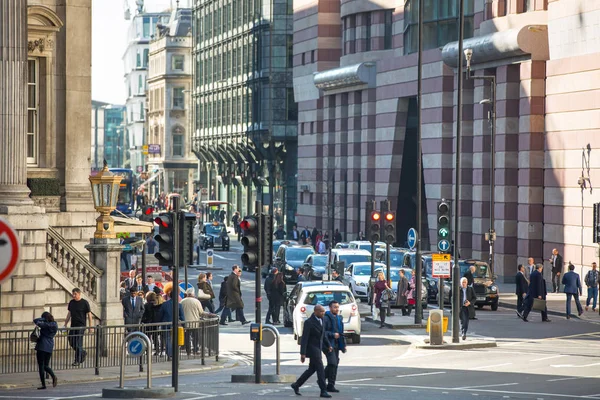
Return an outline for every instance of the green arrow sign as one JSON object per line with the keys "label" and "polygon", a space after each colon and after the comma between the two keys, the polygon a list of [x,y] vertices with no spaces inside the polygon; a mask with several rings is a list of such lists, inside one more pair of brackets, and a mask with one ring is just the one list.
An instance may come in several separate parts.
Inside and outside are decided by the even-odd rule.
{"label": "green arrow sign", "polygon": [[444,237],[444,238],[448,236],[449,234],[449,230],[446,228],[441,228],[440,230],[439,228],[438,234],[440,237]]}

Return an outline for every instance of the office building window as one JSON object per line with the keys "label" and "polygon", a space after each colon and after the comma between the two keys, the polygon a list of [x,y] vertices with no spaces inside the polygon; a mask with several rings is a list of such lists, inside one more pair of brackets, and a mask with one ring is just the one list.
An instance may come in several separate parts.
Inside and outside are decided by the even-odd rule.
{"label": "office building window", "polygon": [[[424,4],[423,49],[425,50],[442,47],[447,43],[458,40],[458,0],[424,0]],[[405,5],[404,14],[405,18],[404,45],[404,53],[407,54],[418,51],[418,0],[408,0]],[[464,5],[465,23],[464,32],[465,38],[469,38],[473,36],[473,30],[474,0],[465,0]]]}
{"label": "office building window", "polygon": [[142,101],[139,105],[140,120],[143,121],[144,119],[144,104]]}
{"label": "office building window", "polygon": [[392,49],[393,21],[393,14],[392,10],[385,10],[384,13],[384,49]]}
{"label": "office building window", "polygon": [[[369,12],[365,14],[365,31],[366,31],[365,35],[366,47],[366,51],[370,51],[371,49],[371,13]],[[387,19],[386,21],[386,27],[387,25]]]}
{"label": "office building window", "polygon": [[[293,67],[293,35],[287,35],[287,67],[289,68]],[[304,58],[304,54],[303,52],[303,56]]]}
{"label": "office building window", "polygon": [[172,60],[172,67],[171,65],[172,70],[177,71],[184,71],[184,55],[172,55],[171,62]]}
{"label": "office building window", "polygon": [[148,67],[149,55],[149,49],[144,49],[143,52],[143,57],[142,64],[144,68],[146,68]]}
{"label": "office building window", "polygon": [[136,55],[136,68],[141,68],[142,64],[142,56],[139,50],[137,50]]}
{"label": "office building window", "polygon": [[298,105],[295,101],[293,88],[287,88],[287,120],[292,121],[296,121],[298,118]]}
{"label": "office building window", "polygon": [[173,88],[172,107],[174,109],[184,109],[185,104],[184,99],[184,88],[182,87],[175,87],[177,88]]}
{"label": "office building window", "polygon": [[149,17],[144,17],[143,20],[143,30],[142,34],[144,38],[149,38],[151,33],[151,21]]}
{"label": "office building window", "polygon": [[31,165],[36,165],[38,161],[39,122],[39,59],[28,59],[28,75],[27,86],[28,92],[27,115],[27,163]]}
{"label": "office building window", "polygon": [[140,75],[138,75],[138,94],[143,94],[144,92],[144,86],[143,77],[140,73]]}
{"label": "office building window", "polygon": [[183,157],[184,155],[184,135],[176,132],[181,130],[180,128],[176,127],[175,127],[173,132],[172,139],[173,145],[172,152],[174,157]]}

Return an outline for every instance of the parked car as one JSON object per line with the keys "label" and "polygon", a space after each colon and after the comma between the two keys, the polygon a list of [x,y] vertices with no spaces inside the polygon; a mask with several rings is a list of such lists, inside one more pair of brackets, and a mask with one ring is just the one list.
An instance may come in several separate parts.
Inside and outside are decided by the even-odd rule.
{"label": "parked car", "polygon": [[340,314],[344,322],[344,335],[348,337],[354,344],[359,344],[361,339],[361,319],[358,307],[358,303],[352,294],[349,288],[339,282],[313,281],[298,282],[292,290],[286,297],[284,304],[283,322],[285,327],[293,327],[294,337],[300,344],[304,321],[312,315],[315,306],[319,304],[327,308],[330,301],[335,300],[340,303]]}
{"label": "parked car", "polygon": [[349,243],[345,242],[340,242],[335,245],[335,249],[345,249],[349,247]]}
{"label": "parked car", "polygon": [[215,249],[219,248],[225,251],[229,251],[230,247],[230,240],[226,226],[221,222],[213,221],[215,222],[205,223],[200,225],[196,224],[195,229],[195,242],[197,242],[198,229],[201,227],[199,234],[200,249],[214,248]]}
{"label": "parked car", "polygon": [[[272,252],[273,256],[276,254],[279,248],[282,244],[291,245],[298,245],[298,242],[291,240],[274,240],[273,243],[273,248]],[[269,260],[269,262],[264,264],[261,270],[261,274],[262,278],[266,278],[266,277],[273,266],[273,260]]]}
{"label": "parked car", "polygon": [[314,254],[310,254],[303,263],[304,273],[306,280],[324,280],[328,278],[327,271],[327,264],[329,256],[327,255]]}
{"label": "parked car", "polygon": [[[489,305],[492,311],[498,310],[499,290],[495,282],[497,278],[491,272],[487,262],[479,260],[468,259],[466,260],[459,260],[460,276],[462,277],[472,265],[476,267],[475,272],[473,273],[474,281],[473,286],[477,299],[474,305],[480,308]],[[451,290],[449,290],[449,299],[451,294]],[[450,282],[448,282],[448,286],[450,286]]]}
{"label": "parked car", "polygon": [[302,266],[307,257],[311,254],[315,254],[314,249],[308,245],[297,245],[281,244],[278,249],[273,262],[273,266],[278,268],[278,270],[284,274],[284,282],[287,284],[294,284],[297,282],[298,274],[298,268]]}
{"label": "parked car", "polygon": [[[368,289],[371,276],[371,262],[356,262],[350,264],[346,269],[344,273],[344,277],[355,297],[367,299],[369,291]],[[376,270],[378,269],[385,268],[385,264],[379,263],[374,264]]]}
{"label": "parked car", "polygon": [[354,249],[332,249],[330,258],[331,262],[331,267],[335,268],[338,263],[343,263],[345,267],[337,269],[340,275],[344,275],[345,269],[351,264],[357,262],[371,262],[371,254],[368,250]]}
{"label": "parked car", "polygon": [[[396,248],[394,247],[390,249],[390,267],[400,267],[404,266],[404,255],[411,250],[404,248]],[[386,258],[387,252],[385,247],[376,248],[375,255],[375,261],[386,263]]]}
{"label": "parked car", "polygon": [[[349,244],[348,248],[351,249],[359,249],[366,250],[370,252],[371,252],[371,242],[369,241],[350,241]],[[375,249],[380,248],[386,248],[386,243],[381,241],[375,243]]]}

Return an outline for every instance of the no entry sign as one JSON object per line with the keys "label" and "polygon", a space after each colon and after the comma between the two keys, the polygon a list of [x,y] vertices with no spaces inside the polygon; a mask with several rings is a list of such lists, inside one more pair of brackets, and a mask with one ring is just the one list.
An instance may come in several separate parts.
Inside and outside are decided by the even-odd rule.
{"label": "no entry sign", "polygon": [[17,233],[4,219],[0,218],[0,284],[7,280],[14,272],[18,266],[20,253],[20,246]]}

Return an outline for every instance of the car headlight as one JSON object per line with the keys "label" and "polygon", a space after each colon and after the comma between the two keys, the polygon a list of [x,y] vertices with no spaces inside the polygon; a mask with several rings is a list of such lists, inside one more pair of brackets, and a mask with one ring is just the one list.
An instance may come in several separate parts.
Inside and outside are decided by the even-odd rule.
{"label": "car headlight", "polygon": [[286,270],[291,271],[295,270],[294,269],[293,267],[287,264],[286,265]]}
{"label": "car headlight", "polygon": [[488,288],[489,291],[494,293],[497,292],[497,287],[493,285],[489,287]]}
{"label": "car headlight", "polygon": [[366,287],[367,285],[363,282],[358,282],[357,285],[360,286]]}
{"label": "car headlight", "polygon": [[223,236],[223,241],[228,242],[230,240],[228,236]]}

